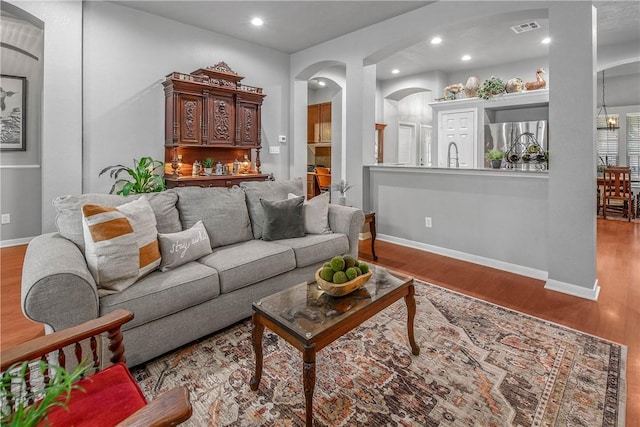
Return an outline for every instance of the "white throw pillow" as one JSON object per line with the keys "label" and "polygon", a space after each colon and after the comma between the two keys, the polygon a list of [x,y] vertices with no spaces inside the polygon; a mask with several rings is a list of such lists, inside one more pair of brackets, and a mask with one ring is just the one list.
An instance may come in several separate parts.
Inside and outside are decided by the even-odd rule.
{"label": "white throw pillow", "polygon": [[136,200],[116,207],[111,207],[88,204],[82,205],[82,217],[85,246],[85,256],[90,271],[98,286],[98,292],[100,296],[121,292],[143,276],[154,270],[159,266],[161,259],[157,238],[157,232],[155,216],[147,198],[143,196]]}
{"label": "white throw pillow", "polygon": [[[332,233],[330,228],[328,219],[329,199],[329,192],[323,193],[305,202],[303,207],[305,232],[307,234],[325,234]],[[288,193],[288,199],[299,197],[292,193]]]}
{"label": "white throw pillow", "polygon": [[202,221],[199,221],[189,229],[176,233],[158,234],[160,249],[162,256],[162,261],[159,269],[163,272],[200,258],[205,255],[212,253],[211,245],[207,231]]}

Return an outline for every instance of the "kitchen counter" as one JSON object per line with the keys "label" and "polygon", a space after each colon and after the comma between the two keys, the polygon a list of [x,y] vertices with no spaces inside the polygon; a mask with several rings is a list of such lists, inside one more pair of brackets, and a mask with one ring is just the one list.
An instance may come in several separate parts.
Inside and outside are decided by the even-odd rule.
{"label": "kitchen counter", "polygon": [[364,166],[372,170],[390,170],[419,173],[446,174],[459,175],[490,176],[521,177],[531,178],[548,179],[548,171],[543,171],[512,169],[502,169],[484,168],[480,169],[462,168],[446,168],[390,163],[376,164],[366,165]]}

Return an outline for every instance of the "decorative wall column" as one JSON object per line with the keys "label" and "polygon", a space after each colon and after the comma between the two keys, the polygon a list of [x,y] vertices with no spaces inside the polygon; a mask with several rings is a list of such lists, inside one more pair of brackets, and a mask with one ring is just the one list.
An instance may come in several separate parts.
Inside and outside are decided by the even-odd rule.
{"label": "decorative wall column", "polygon": [[375,65],[363,66],[361,59],[347,62],[346,73],[346,133],[345,144],[342,149],[343,151],[342,176],[352,187],[347,194],[347,204],[361,208],[363,203],[363,178],[364,150],[370,150],[372,158],[375,134],[375,116],[376,70]]}
{"label": "decorative wall column", "polygon": [[596,300],[599,292],[596,277],[596,214],[595,210],[596,192],[595,128],[594,124],[596,100],[596,32],[597,14],[590,2],[559,2],[549,4],[549,34],[552,40],[549,49],[549,67],[555,83],[549,90],[549,105],[550,159],[548,207],[548,279],[545,287],[551,289]]}

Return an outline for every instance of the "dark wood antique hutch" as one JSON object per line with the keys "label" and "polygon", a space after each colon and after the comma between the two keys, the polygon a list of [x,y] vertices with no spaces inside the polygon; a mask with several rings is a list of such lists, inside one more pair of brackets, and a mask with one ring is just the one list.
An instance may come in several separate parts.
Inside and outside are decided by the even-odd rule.
{"label": "dark wood antique hutch", "polygon": [[[265,96],[260,88],[241,84],[243,77],[234,72],[226,63],[221,62],[213,66],[197,70],[189,74],[177,72],[170,73],[163,83],[165,90],[165,181],[168,188],[183,186],[230,187],[242,181],[266,180],[268,176],[260,172],[261,128],[261,106]],[[220,162],[225,170],[222,175],[206,175],[202,172],[193,176],[193,165],[195,161],[201,162],[208,157],[214,158],[214,173],[216,164]],[[245,170],[242,165],[244,160],[252,161],[252,149],[256,153],[254,170]],[[234,160],[236,165],[240,164],[239,170],[234,174]]]}

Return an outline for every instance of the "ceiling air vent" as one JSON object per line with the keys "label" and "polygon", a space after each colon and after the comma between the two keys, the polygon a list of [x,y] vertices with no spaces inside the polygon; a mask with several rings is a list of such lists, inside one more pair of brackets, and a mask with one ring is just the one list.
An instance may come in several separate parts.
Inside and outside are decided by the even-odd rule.
{"label": "ceiling air vent", "polygon": [[529,22],[510,27],[517,34],[518,34],[529,31],[539,29],[540,25],[536,22],[534,21],[530,21],[532,22]]}

